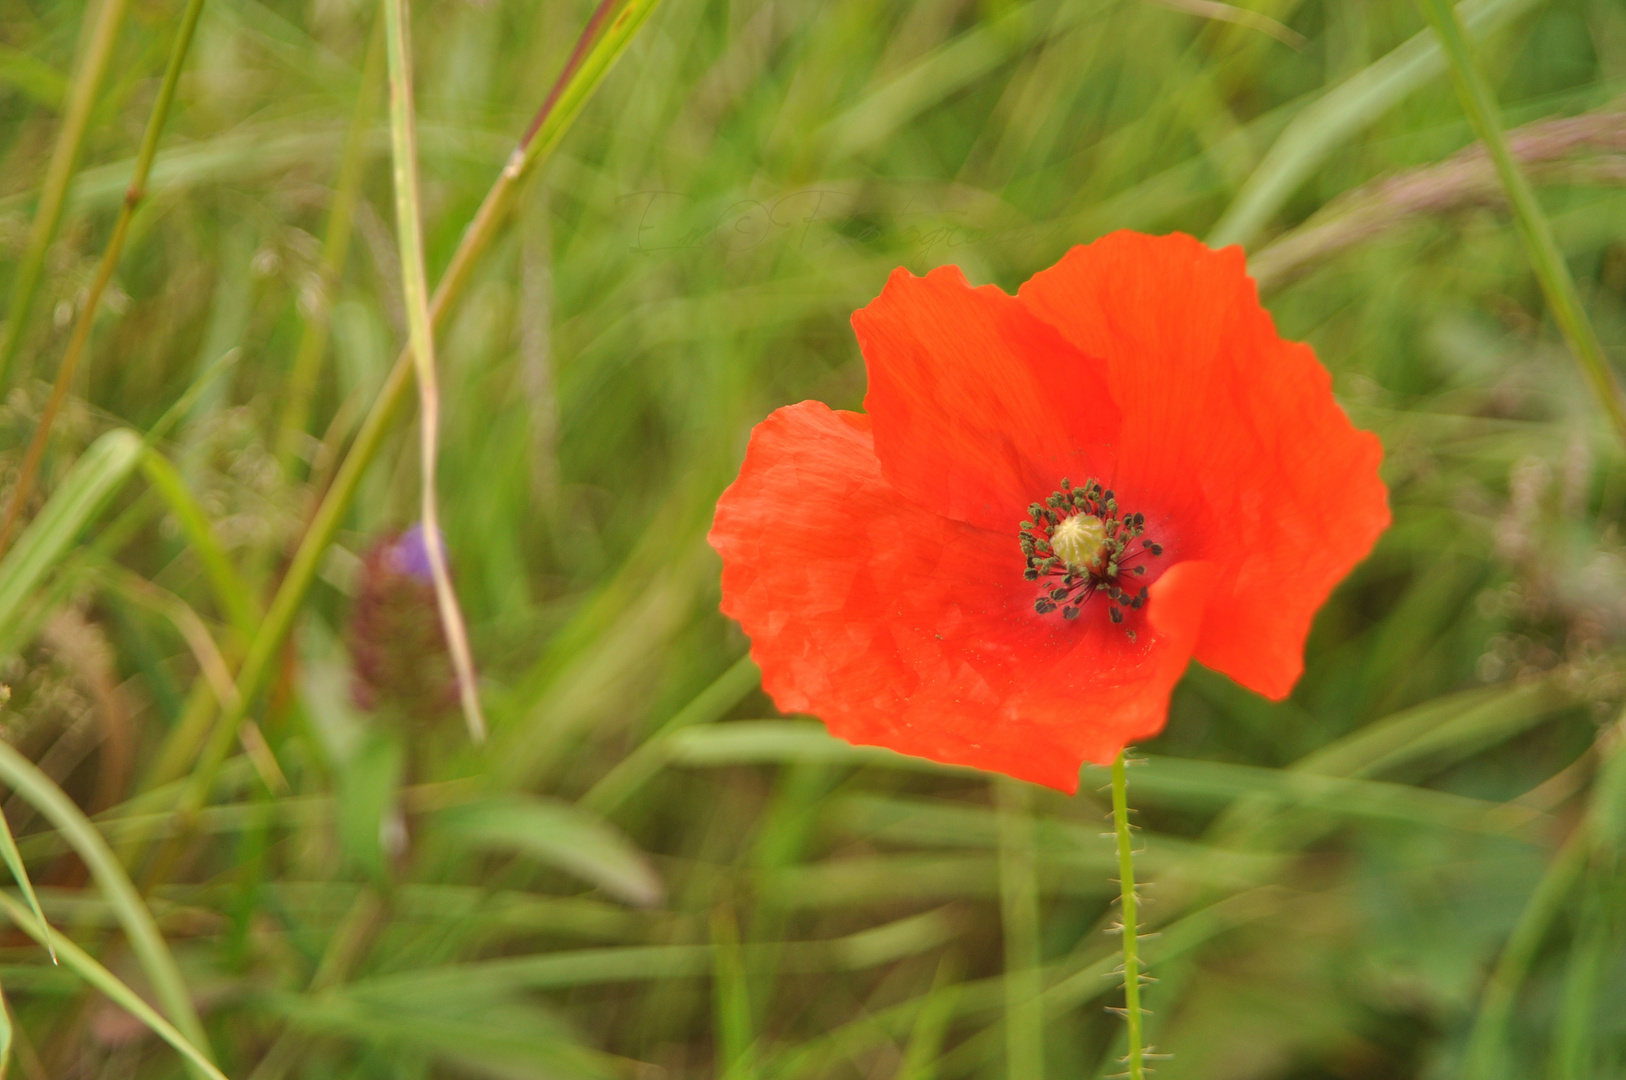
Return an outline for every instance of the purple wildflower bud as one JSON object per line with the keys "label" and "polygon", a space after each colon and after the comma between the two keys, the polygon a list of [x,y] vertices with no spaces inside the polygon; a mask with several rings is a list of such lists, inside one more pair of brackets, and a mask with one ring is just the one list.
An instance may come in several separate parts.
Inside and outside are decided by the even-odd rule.
{"label": "purple wildflower bud", "polygon": [[[425,581],[432,581],[432,576],[424,529],[422,523],[416,523],[394,541],[389,548],[389,557],[394,571]],[[443,562],[450,562],[444,535],[439,535],[439,541]]]}
{"label": "purple wildflower bud", "polygon": [[455,708],[457,683],[447,650],[431,578],[425,532],[419,524],[402,533],[382,536],[366,551],[351,612],[348,639],[353,665],[352,695],[358,706],[370,710],[384,709],[400,717],[426,721]]}

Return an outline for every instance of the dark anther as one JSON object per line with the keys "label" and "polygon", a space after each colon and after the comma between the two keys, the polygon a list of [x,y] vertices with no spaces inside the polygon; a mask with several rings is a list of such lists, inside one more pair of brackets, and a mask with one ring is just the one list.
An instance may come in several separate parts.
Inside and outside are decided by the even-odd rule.
{"label": "dark anther", "polygon": [[[1125,613],[1143,608],[1147,590],[1141,587],[1138,599],[1123,587],[1125,573],[1145,577],[1146,567],[1136,562],[1143,554],[1162,555],[1162,546],[1143,536],[1146,514],[1121,512],[1114,492],[1092,477],[1076,487],[1065,477],[1058,490],[1028,507],[1029,520],[1020,523],[1018,537],[1025,563],[1023,579],[1043,583],[1034,610],[1043,616],[1061,608],[1064,620],[1074,621],[1098,592],[1108,601],[1108,616],[1115,625],[1125,623]],[[1068,563],[1051,544],[1055,529],[1073,515],[1088,515],[1088,521],[1077,522],[1097,538],[1093,554],[1076,546],[1077,532],[1068,532],[1067,557],[1078,561]],[[1139,539],[1141,545],[1131,550],[1132,541]]]}

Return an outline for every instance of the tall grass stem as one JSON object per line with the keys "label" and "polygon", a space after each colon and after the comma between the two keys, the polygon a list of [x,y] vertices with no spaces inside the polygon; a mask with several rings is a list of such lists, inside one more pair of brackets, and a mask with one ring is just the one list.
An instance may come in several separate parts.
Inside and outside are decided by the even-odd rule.
{"label": "tall grass stem", "polygon": [[452,585],[441,540],[436,483],[440,403],[423,248],[421,206],[418,177],[416,122],[413,97],[410,16],[405,0],[383,0],[390,86],[390,123],[398,242],[409,331],[420,404],[420,515],[425,536],[424,542],[441,620],[456,675],[460,700],[470,735],[477,743],[485,740],[487,729],[478,696],[475,673],[466,627]]}
{"label": "tall grass stem", "polygon": [[0,389],[7,385],[15,356],[25,333],[48,250],[61,221],[93,108],[107,72],[127,8],[127,0],[103,0],[71,79],[64,117],[49,163],[30,230],[28,244],[13,283],[3,336],[0,340]]}
{"label": "tall grass stem", "polygon": [[1585,378],[1622,441],[1626,443],[1626,398],[1603,352],[1599,339],[1586,313],[1570,270],[1531,185],[1510,151],[1502,128],[1496,99],[1475,58],[1458,14],[1449,0],[1417,0],[1446,52],[1461,103],[1474,131],[1487,150],[1509,200],[1517,229],[1556,322],[1580,365]]}

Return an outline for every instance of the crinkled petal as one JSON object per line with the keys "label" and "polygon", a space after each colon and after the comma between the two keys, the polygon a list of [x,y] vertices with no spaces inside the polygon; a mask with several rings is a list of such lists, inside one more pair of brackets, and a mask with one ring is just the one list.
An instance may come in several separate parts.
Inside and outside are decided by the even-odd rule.
{"label": "crinkled petal", "polygon": [[869,385],[864,408],[873,421],[876,452],[887,480],[909,499],[944,516],[1013,535],[1028,505],[1056,490],[1064,477],[1077,481],[1109,472],[1120,418],[1107,390],[1104,365],[1082,354],[1013,298],[992,285],[973,289],[956,266],[944,266],[919,279],[903,269],[895,270],[879,297],[851,319],[868,367]]}
{"label": "crinkled petal", "polygon": [[993,770],[1072,792],[1083,760],[1108,761],[1127,742],[1161,729],[1169,695],[1195,644],[1213,573],[1201,564],[1171,567],[1152,588],[1150,608],[1111,625],[1099,598],[1075,621],[1033,612],[1034,585],[1021,579],[1023,561],[1013,532],[988,531],[931,512],[902,497],[881,473],[868,417],[805,402],[777,410],[754,430],[740,476],[719,501],[709,540],[723,558],[722,608],[749,633],[765,689],[783,711],[816,714],[841,738],[946,762]]}
{"label": "crinkled petal", "polygon": [[1193,559],[1214,563],[1213,598],[1196,644],[1196,659],[1273,698],[1287,695],[1302,669],[1302,649],[1314,614],[1338,581],[1364,556],[1390,520],[1386,489],[1377,474],[1382,448],[1375,436],[1355,429],[1331,396],[1330,377],[1308,346],[1282,341],[1258,298],[1240,247],[1214,251],[1188,236],[1153,237],[1121,231],[1073,251],[1024,285],[1018,297],[1085,353],[1103,358],[1123,421],[1114,477],[1121,505],[1149,514],[1148,534],[1165,542],[1170,560]]}

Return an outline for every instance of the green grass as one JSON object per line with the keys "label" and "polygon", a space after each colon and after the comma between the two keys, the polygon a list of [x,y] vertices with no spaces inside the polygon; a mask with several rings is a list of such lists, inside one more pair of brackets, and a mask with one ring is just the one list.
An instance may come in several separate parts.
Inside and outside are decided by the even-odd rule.
{"label": "green grass", "polygon": [[[588,2],[416,4],[410,12],[422,244],[431,299],[402,291],[381,7],[358,0],[207,0],[101,304],[83,311],[163,85],[183,2],[11,3],[0,6],[0,374],[0,505],[11,494],[78,320],[90,335],[0,572],[5,812],[32,887],[7,890],[0,982],[11,1021],[9,1077],[181,1077],[205,1054],[231,1078],[470,1077],[927,1080],[1106,1076],[1122,1069],[1111,903],[1117,874],[1101,769],[1073,799],[833,741],[807,719],[775,715],[717,602],[718,563],[702,538],[752,425],[776,406],[810,397],[858,408],[865,378],[847,320],[896,267],[955,263],[1010,290],[1074,245],[1121,226],[1245,243],[1282,332],[1314,344],[1347,411],[1384,440],[1396,525],[1318,617],[1299,689],[1276,706],[1194,668],[1129,788],[1144,838],[1146,1025],[1158,1080],[1626,1079],[1626,1032],[1614,1000],[1626,976],[1622,707],[1626,700],[1626,455],[1544,294],[1563,273],[1546,255],[1532,268],[1491,159],[1458,155],[1474,138],[1440,50],[1414,0],[1248,0],[1240,23],[1141,0],[674,0],[615,5],[511,175],[500,179],[594,11]],[[1610,0],[1480,0],[1461,9],[1474,57],[1534,191],[1518,215],[1546,226],[1609,364],[1626,335],[1626,10]],[[414,311],[437,327],[440,513],[492,735],[472,745],[454,699],[359,708],[352,694],[353,621],[372,544],[419,517],[419,451],[407,341]],[[63,964],[35,943],[37,899]]]}

